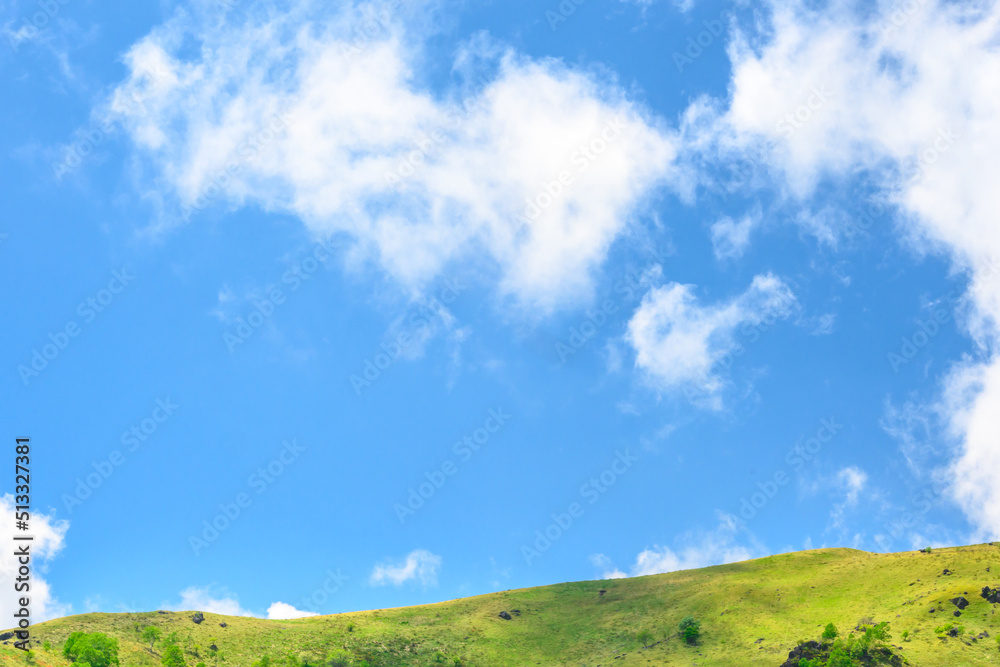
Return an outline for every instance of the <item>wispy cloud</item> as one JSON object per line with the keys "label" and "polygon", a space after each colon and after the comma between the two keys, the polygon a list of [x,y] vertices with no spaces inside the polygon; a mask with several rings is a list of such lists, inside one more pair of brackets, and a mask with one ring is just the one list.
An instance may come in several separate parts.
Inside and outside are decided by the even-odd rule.
{"label": "wispy cloud", "polygon": [[648,548],[639,553],[628,574],[615,567],[610,558],[602,554],[591,556],[591,563],[602,571],[602,578],[608,579],[658,574],[747,560],[763,554],[763,548],[750,538],[751,546],[739,544],[737,537],[741,531],[738,520],[730,515],[719,512],[720,524],[712,531],[693,531],[683,536],[679,541],[683,545],[676,549],[660,546]]}
{"label": "wispy cloud", "polygon": [[250,617],[256,615],[242,607],[238,601],[238,597],[224,590],[213,587],[196,587],[192,586],[180,592],[180,603],[165,603],[163,608],[176,611],[199,611],[232,616],[245,616]]}
{"label": "wispy cloud", "polygon": [[735,334],[742,325],[757,325],[766,318],[780,319],[788,316],[796,303],[795,296],[785,282],[770,274],[756,276],[745,293],[726,302],[703,306],[697,302],[693,286],[674,283],[652,290],[645,297],[629,323],[626,338],[636,352],[636,367],[646,375],[654,386],[666,390],[678,390],[686,385],[693,386],[710,397],[715,408],[719,406],[718,395],[724,385],[715,365],[732,349]]}
{"label": "wispy cloud", "polygon": [[416,549],[409,554],[401,561],[394,562],[390,561],[376,564],[370,577],[370,583],[377,586],[390,584],[398,586],[410,581],[419,582],[423,587],[437,586],[437,577],[442,561],[441,557],[423,549]]}

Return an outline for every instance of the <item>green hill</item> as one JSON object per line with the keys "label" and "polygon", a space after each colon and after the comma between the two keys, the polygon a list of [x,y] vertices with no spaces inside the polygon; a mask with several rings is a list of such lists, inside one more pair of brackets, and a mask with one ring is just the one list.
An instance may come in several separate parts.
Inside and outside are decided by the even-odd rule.
{"label": "green hill", "polygon": [[[104,632],[118,639],[122,667],[160,665],[160,644],[151,653],[139,635],[143,627],[156,624],[165,636],[174,631],[189,666],[203,661],[209,667],[249,667],[267,653],[273,667],[321,664],[337,648],[374,667],[402,665],[570,665],[577,666],[674,665],[779,667],[799,642],[819,639],[825,625],[832,621],[845,636],[864,618],[891,623],[892,645],[915,667],[956,667],[1000,664],[1000,620],[993,605],[980,595],[984,587],[1000,587],[1000,545],[996,544],[879,555],[847,549],[826,549],[770,557],[730,565],[637,578],[574,583],[508,591],[436,604],[282,621],[205,614],[200,625],[191,619],[195,612],[99,613],[67,617],[33,626],[33,637],[39,644],[31,654],[14,649],[12,638],[0,644],[2,665],[69,666],[60,649],[72,631]],[[689,614],[701,622],[702,635],[697,645],[687,645],[677,635],[678,622]],[[962,624],[965,632],[954,637],[934,630],[952,621]],[[952,599],[961,597],[970,602],[956,619]]]}

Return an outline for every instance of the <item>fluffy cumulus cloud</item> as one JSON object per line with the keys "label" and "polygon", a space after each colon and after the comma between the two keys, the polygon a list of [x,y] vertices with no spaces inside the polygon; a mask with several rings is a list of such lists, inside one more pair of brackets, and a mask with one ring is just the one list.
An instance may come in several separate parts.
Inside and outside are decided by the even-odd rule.
{"label": "fluffy cumulus cloud", "polygon": [[786,195],[808,203],[821,182],[845,182],[859,174],[868,174],[882,190],[880,197],[895,207],[898,231],[905,242],[922,251],[945,252],[958,270],[970,276],[967,325],[986,361],[964,361],[956,367],[944,389],[944,408],[958,446],[951,471],[954,495],[984,537],[1000,537],[1000,488],[987,472],[1000,467],[1000,413],[995,409],[1000,395],[1000,359],[996,355],[1000,314],[1000,281],[988,278],[1000,253],[1000,226],[997,222],[995,185],[1000,179],[1000,95],[1000,4],[992,2],[945,2],[938,0],[878,4],[864,9],[846,0],[836,0],[817,10],[802,2],[770,4],[770,23],[762,32],[738,33],[729,48],[733,66],[728,106],[704,101],[691,108],[686,122],[699,151],[709,145],[727,155],[751,155],[779,177]]}
{"label": "fluffy cumulus cloud", "polygon": [[317,613],[300,610],[289,604],[285,603],[279,601],[271,604],[267,610],[266,618],[274,620],[282,620],[295,619],[309,617],[318,615]]}
{"label": "fluffy cumulus cloud", "polygon": [[628,324],[626,338],[635,351],[637,368],[644,372],[655,386],[664,390],[693,389],[699,394],[711,397],[716,403],[724,384],[717,366],[733,348],[733,339],[740,327],[787,317],[796,304],[795,296],[785,283],[770,273],[756,276],[746,292],[728,301],[709,305],[699,305],[693,286],[673,283],[651,290],[644,298]]}
{"label": "fluffy cumulus cloud", "polygon": [[607,556],[600,554],[592,556],[590,560],[602,573],[602,577],[608,579],[650,575],[705,567],[748,560],[762,553],[761,549],[757,546],[750,547],[739,544],[737,539],[740,529],[738,520],[730,515],[719,513],[720,525],[714,530],[689,533],[680,540],[685,545],[677,550],[666,547],[656,546],[646,549],[639,553],[628,574],[615,567]]}
{"label": "fluffy cumulus cloud", "polygon": [[385,585],[390,584],[398,586],[411,581],[418,582],[423,586],[433,586],[437,584],[437,577],[442,561],[441,557],[423,549],[416,549],[409,554],[400,562],[384,562],[376,565],[370,577],[370,584],[375,585]]}
{"label": "fluffy cumulus cloud", "polygon": [[523,306],[544,313],[590,297],[592,275],[656,187],[671,180],[676,137],[629,99],[615,82],[552,60],[533,60],[478,36],[459,51],[454,69],[466,82],[444,90],[432,89],[418,70],[425,40],[434,30],[426,2],[346,3],[337,11],[302,0],[290,11],[231,13],[229,22],[181,13],[134,45],[124,58],[130,74],[113,93],[107,113],[122,124],[155,181],[150,188],[168,192],[186,215],[211,206],[253,206],[295,214],[318,236],[342,235],[354,241],[350,261],[371,262],[408,289],[419,290],[451,263],[468,261],[494,277],[499,294]]}
{"label": "fluffy cumulus cloud", "polygon": [[[26,594],[30,599],[31,622],[36,623],[67,615],[71,611],[70,606],[59,602],[54,596],[49,584],[43,576],[52,560],[59,554],[65,545],[65,536],[69,526],[68,521],[55,519],[50,515],[32,514],[29,533],[17,530],[14,524],[15,510],[15,497],[6,493],[0,499],[0,513],[5,519],[2,536],[5,547],[0,558],[0,583],[5,591],[13,591],[15,581],[19,575],[19,563],[12,546],[14,537],[29,534],[34,538],[31,542],[31,590]],[[16,599],[13,593],[5,593],[0,600],[0,613],[9,625],[19,607],[15,605]]]}

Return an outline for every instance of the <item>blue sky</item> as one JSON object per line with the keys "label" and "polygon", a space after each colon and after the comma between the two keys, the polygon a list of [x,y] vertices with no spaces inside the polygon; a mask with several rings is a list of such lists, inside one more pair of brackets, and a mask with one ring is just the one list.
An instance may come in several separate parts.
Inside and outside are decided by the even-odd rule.
{"label": "blue sky", "polygon": [[169,2],[107,7],[79,0],[0,3],[4,215],[0,248],[5,282],[1,403],[9,438],[32,437],[33,502],[42,569],[35,615],[170,608],[282,617],[414,604],[561,581],[650,574],[822,546],[894,551],[1000,537],[1000,499],[987,471],[996,470],[1000,240],[995,215],[1000,88],[994,3],[852,3],[484,2],[347,3]]}

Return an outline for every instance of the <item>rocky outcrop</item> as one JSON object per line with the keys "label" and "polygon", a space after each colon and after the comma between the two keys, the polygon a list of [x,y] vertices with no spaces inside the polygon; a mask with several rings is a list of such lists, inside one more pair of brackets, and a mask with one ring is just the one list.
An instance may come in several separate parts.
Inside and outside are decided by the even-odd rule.
{"label": "rocky outcrop", "polygon": [[788,659],[781,667],[799,667],[800,660],[810,660],[819,658],[825,660],[828,656],[830,648],[830,644],[824,644],[814,641],[808,641],[794,648],[789,654]]}

